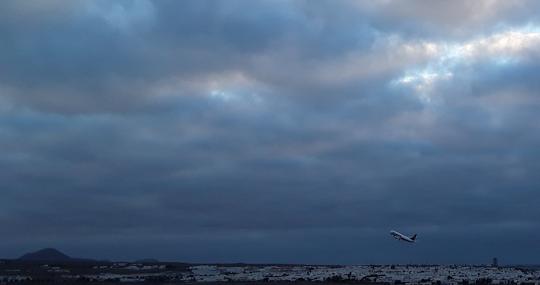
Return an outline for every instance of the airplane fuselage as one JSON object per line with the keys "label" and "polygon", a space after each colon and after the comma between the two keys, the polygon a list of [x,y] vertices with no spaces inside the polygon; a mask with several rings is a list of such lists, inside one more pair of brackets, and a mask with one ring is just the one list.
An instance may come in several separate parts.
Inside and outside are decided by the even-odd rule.
{"label": "airplane fuselage", "polygon": [[416,234],[411,237],[406,236],[396,231],[392,230],[390,233],[395,239],[407,242],[413,243],[415,242]]}

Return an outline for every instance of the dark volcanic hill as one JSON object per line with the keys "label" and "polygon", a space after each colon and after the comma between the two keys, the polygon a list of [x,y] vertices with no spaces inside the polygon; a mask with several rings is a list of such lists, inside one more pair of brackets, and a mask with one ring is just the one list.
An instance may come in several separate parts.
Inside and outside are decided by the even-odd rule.
{"label": "dark volcanic hill", "polygon": [[38,251],[25,254],[19,258],[19,260],[28,261],[69,261],[73,260],[72,258],[57,250],[53,248],[46,248]]}

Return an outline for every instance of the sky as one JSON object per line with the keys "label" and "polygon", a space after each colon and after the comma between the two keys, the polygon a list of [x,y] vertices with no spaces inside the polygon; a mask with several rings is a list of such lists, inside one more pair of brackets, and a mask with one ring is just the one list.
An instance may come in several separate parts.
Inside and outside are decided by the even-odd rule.
{"label": "sky", "polygon": [[[461,263],[483,264],[498,256],[500,264],[540,264],[540,123],[540,2],[532,0],[424,1],[287,0],[80,1],[66,0],[31,1],[5,0],[0,6],[0,254],[8,259],[45,247],[55,247],[72,256],[116,260],[147,258],[192,262],[310,263],[324,264]],[[390,229],[419,236],[415,245],[398,242],[389,235]]]}

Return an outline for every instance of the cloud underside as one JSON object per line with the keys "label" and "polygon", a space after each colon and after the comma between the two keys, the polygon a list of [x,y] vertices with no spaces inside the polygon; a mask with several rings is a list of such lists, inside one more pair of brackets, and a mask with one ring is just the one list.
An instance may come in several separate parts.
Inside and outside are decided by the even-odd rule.
{"label": "cloud underside", "polygon": [[[539,118],[540,29],[535,1],[381,1],[375,2],[341,1],[137,1],[5,1],[0,4],[0,133],[1,239],[8,254],[20,254],[20,248],[48,243],[70,247],[73,251],[115,258],[132,257],[142,244],[161,244],[143,253],[165,258],[199,261],[321,262],[394,262],[386,257],[396,251],[400,262],[478,262],[499,252],[518,262],[532,261],[539,253],[528,249],[539,237],[538,224]],[[385,243],[387,229],[423,232],[427,244],[415,253]],[[467,257],[454,253],[459,249],[479,249]],[[204,253],[192,249],[194,245],[211,249]],[[504,247],[512,241],[515,250]],[[454,246],[440,248],[453,240]]]}

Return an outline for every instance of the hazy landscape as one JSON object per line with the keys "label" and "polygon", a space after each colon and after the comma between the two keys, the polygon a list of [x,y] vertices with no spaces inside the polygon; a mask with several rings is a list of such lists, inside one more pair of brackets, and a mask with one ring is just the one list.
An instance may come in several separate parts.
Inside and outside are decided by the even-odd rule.
{"label": "hazy landscape", "polygon": [[264,283],[280,284],[285,283],[303,284],[308,283],[319,283],[332,284],[336,283],[365,284],[532,284],[540,284],[540,268],[527,266],[461,265],[310,265],[280,264],[194,264],[175,262],[161,262],[151,259],[119,262],[72,258],[54,249],[49,248],[23,255],[16,260],[0,260],[0,283],[52,283],[57,284],[100,283],[140,283],[165,284],[180,283],[184,284],[199,283],[255,284]]}

